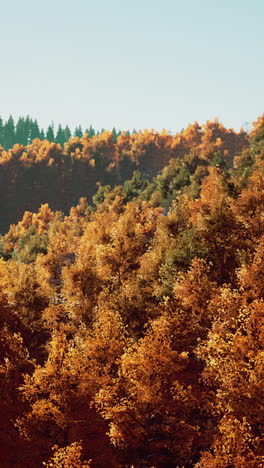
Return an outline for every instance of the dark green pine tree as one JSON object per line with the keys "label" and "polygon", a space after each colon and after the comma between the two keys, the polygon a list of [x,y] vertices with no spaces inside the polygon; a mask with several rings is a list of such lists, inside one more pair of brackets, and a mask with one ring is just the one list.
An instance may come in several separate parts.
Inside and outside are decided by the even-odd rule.
{"label": "dark green pine tree", "polygon": [[31,143],[35,138],[40,138],[40,132],[37,120],[36,119],[33,121],[31,121],[30,138]]}
{"label": "dark green pine tree", "polygon": [[134,170],[131,180],[128,180],[124,182],[123,187],[123,191],[126,202],[130,201],[135,198],[139,196],[143,190],[147,187],[148,184],[147,181],[143,180],[140,171],[136,170],[135,172]]}
{"label": "dark green pine tree", "polygon": [[65,142],[65,137],[64,130],[62,128],[61,124],[59,124],[58,129],[56,135],[55,142],[60,144],[61,146],[62,148]]}
{"label": "dark green pine tree", "polygon": [[82,128],[80,124],[78,127],[76,127],[74,134],[75,138],[76,137],[82,138],[83,134]]}
{"label": "dark green pine tree", "polygon": [[51,126],[50,124],[47,130],[46,137],[49,142],[54,142],[55,140],[54,129],[54,125],[52,122]]}
{"label": "dark green pine tree", "polygon": [[116,142],[117,138],[117,132],[115,127],[113,127],[112,132],[113,137],[113,141]]}
{"label": "dark green pine tree", "polygon": [[20,116],[16,124],[15,131],[15,142],[21,144],[25,146],[28,144],[28,130],[26,124],[25,118]]}
{"label": "dark green pine tree", "polygon": [[10,115],[9,119],[7,121],[4,126],[4,148],[7,150],[11,148],[12,148],[15,143],[15,126],[13,117]]}
{"label": "dark green pine tree", "polygon": [[24,133],[25,131],[25,141],[26,141],[25,145],[28,145],[30,142],[31,127],[32,123],[32,119],[31,119],[28,114],[26,118],[24,124],[25,128]]}
{"label": "dark green pine tree", "polygon": [[45,138],[45,133],[43,129],[43,127],[40,131],[40,138],[39,136],[40,140],[44,140]]}
{"label": "dark green pine tree", "polygon": [[90,129],[86,129],[85,133],[87,133],[89,138],[91,138],[95,135],[95,131],[93,127],[92,126],[91,124],[89,128]]}
{"label": "dark green pine tree", "polygon": [[71,136],[71,131],[68,125],[67,125],[64,130],[64,141],[66,142],[70,139],[72,135]]}

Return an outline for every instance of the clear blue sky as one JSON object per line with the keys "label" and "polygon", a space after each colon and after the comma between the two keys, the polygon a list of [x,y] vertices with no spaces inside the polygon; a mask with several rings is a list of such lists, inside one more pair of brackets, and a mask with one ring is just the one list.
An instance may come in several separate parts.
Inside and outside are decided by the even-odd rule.
{"label": "clear blue sky", "polygon": [[246,121],[251,122],[264,112],[264,0],[188,0],[97,0],[93,1],[87,0],[11,0],[1,4],[0,47],[1,80],[0,93],[0,114],[5,120],[11,113],[16,120],[20,115],[29,115],[37,119],[44,128],[52,121],[73,127],[79,124],[86,126],[93,125],[96,129],[116,127],[122,129],[166,128],[172,131],[179,130],[195,120],[201,122],[218,117],[226,126],[238,128]]}

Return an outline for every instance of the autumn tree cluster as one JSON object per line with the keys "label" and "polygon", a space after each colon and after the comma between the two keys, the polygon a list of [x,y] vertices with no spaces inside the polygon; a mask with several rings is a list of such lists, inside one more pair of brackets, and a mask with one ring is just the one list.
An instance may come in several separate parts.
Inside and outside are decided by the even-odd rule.
{"label": "autumn tree cluster", "polygon": [[[134,136],[120,135],[114,144],[110,133],[97,138],[71,139],[64,149],[38,140],[23,150],[17,147],[2,156],[14,171],[30,158],[31,167],[44,160],[42,168],[48,171],[50,161],[63,174],[65,161],[82,171],[77,161],[85,160],[92,172],[101,159],[94,155],[100,149],[111,172],[118,174],[125,159],[139,169],[121,185],[100,184],[91,207],[85,196],[66,214],[43,203],[36,212],[26,211],[1,239],[0,280],[0,443],[1,467],[6,468],[110,468],[262,468],[264,464],[264,115],[258,119],[249,135],[226,130],[216,120],[201,127],[195,124],[177,136],[144,132]],[[143,166],[146,174],[151,167],[157,171],[153,179],[142,175]],[[74,178],[74,169],[67,176]]]}
{"label": "autumn tree cluster", "polygon": [[[36,138],[29,144],[21,138],[9,151],[0,146],[0,233],[5,234],[11,224],[16,223],[21,219],[25,211],[37,211],[42,204],[47,203],[53,211],[63,211],[67,216],[71,207],[77,204],[81,196],[87,198],[90,205],[99,186],[109,186],[110,189],[131,179],[134,171],[140,171],[144,181],[149,181],[147,196],[157,189],[150,184],[153,178],[164,168],[165,174],[156,183],[162,196],[173,198],[175,190],[189,184],[191,176],[199,182],[204,172],[203,166],[214,164],[232,166],[233,159],[248,145],[248,135],[242,130],[238,133],[231,129],[225,129],[223,125],[217,121],[212,122],[208,121],[203,127],[195,123],[179,134],[172,135],[165,132],[146,131],[130,134],[105,131],[96,135],[90,128],[82,137],[82,132],[70,138],[69,132],[67,141],[57,138],[53,141],[53,135],[47,135],[46,139]],[[125,186],[130,196],[140,187]],[[184,158],[188,155],[188,159],[183,163]],[[98,196],[102,198],[102,189]],[[172,163],[167,167],[171,159]]]}

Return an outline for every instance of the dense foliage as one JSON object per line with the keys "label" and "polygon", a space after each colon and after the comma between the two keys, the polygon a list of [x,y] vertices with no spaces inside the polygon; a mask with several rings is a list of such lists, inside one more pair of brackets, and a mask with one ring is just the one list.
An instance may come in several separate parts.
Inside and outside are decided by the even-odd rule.
{"label": "dense foliage", "polygon": [[[146,198],[158,190],[163,198],[168,198],[170,202],[177,191],[194,180],[199,184],[209,164],[231,167],[233,160],[247,144],[248,137],[244,130],[238,133],[224,128],[217,120],[201,126],[195,123],[179,134],[171,135],[166,132],[144,131],[130,135],[123,131],[119,136],[115,133],[106,131],[97,135],[87,133],[83,136],[74,136],[64,143],[46,139],[34,138],[31,144],[17,143],[8,152],[0,147],[0,233],[3,234],[8,230],[11,223],[17,223],[26,211],[37,211],[41,204],[48,203],[53,211],[61,210],[67,215],[72,206],[77,204],[80,197],[86,197],[91,204],[93,196],[100,185],[107,186],[111,189],[118,184],[122,184],[133,176],[135,170],[141,171],[143,180],[151,181],[163,168],[165,172],[157,178],[154,186],[148,185]],[[144,182],[135,180],[125,185],[126,200],[131,199],[142,189]],[[100,201],[108,188],[100,188],[96,201]]]}
{"label": "dense foliage", "polygon": [[[0,279],[0,415],[0,449],[2,467],[101,468],[168,468],[261,468],[264,464],[264,360],[264,115],[259,118],[250,134],[228,130],[216,121],[201,127],[196,123],[177,136],[144,131],[134,135],[121,134],[114,143],[111,132],[95,137],[74,137],[62,148],[54,143],[37,140],[27,147],[16,146],[2,155],[3,179],[13,180],[12,190],[18,190],[18,179],[28,168],[43,178],[42,205],[35,213],[27,209],[18,223],[13,224],[1,240]],[[58,181],[68,179],[72,189],[68,196],[68,204],[84,172],[91,184],[103,180],[93,198],[93,207],[84,196],[66,215],[60,210],[66,208],[55,201],[55,210],[46,203],[48,195],[58,197],[62,205],[66,195]],[[101,173],[112,177],[111,182],[91,176],[100,167]],[[115,186],[118,177],[126,182]],[[48,181],[46,193],[43,188],[46,176]]]}

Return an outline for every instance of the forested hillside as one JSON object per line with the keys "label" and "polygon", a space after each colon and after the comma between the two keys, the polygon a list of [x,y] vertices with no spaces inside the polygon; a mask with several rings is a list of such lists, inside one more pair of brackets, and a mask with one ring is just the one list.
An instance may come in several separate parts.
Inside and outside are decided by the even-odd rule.
{"label": "forested hillside", "polygon": [[[80,197],[86,197],[90,205],[98,188],[98,184],[113,187],[131,178],[135,170],[139,170],[143,179],[149,181],[169,164],[162,177],[154,182],[153,191],[159,190],[163,197],[173,196],[180,187],[190,184],[193,178],[197,179],[198,185],[206,166],[213,165],[232,167],[234,157],[238,155],[248,143],[248,135],[243,131],[237,133],[230,129],[226,129],[219,121],[208,122],[204,125],[193,124],[179,134],[173,135],[166,132],[144,131],[130,135],[125,131],[118,135],[108,131],[92,136],[87,133],[83,136],[72,137],[63,145],[46,139],[34,138],[31,144],[25,145],[17,143],[8,152],[0,148],[0,233],[5,234],[10,224],[17,223],[25,211],[37,211],[41,204],[48,203],[52,210],[60,210],[67,215],[72,206],[77,204]],[[153,188],[149,187],[149,194]],[[99,195],[102,196],[102,188]]]}
{"label": "forested hillside", "polygon": [[123,133],[116,138],[109,131],[96,136],[71,137],[62,147],[57,143],[35,139],[29,146],[17,145],[7,152],[3,150],[0,161],[2,230],[0,269],[0,445],[1,467],[34,468],[209,468],[262,468],[264,464],[264,276],[264,113],[257,121],[249,134],[226,129],[217,121],[191,125],[178,135],[148,131],[130,135]]}

